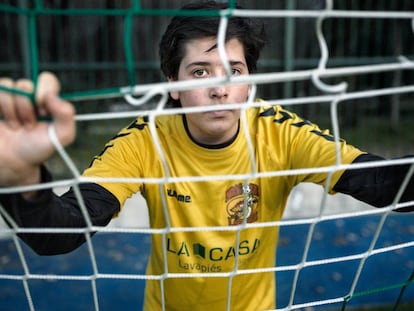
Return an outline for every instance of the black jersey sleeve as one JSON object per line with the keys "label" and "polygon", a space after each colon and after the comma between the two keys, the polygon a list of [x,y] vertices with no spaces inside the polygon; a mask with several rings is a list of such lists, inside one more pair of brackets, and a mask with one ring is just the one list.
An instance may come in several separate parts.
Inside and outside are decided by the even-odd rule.
{"label": "black jersey sleeve", "polygon": [[[404,164],[402,165],[395,165],[381,166],[369,168],[351,169],[346,170],[333,188],[334,191],[350,195],[355,198],[376,207],[384,207],[392,204],[406,176],[411,164]],[[399,202],[408,202],[414,200],[414,179],[412,176]],[[363,154],[356,158],[353,163],[361,163],[371,161],[377,161],[384,160],[384,158],[371,154]],[[400,212],[414,211],[414,206],[399,209]]]}
{"label": "black jersey sleeve", "polygon": [[[86,228],[87,224],[79,206],[79,202],[72,188],[61,196],[55,195],[51,189],[41,190],[35,200],[31,201],[27,201],[19,194],[6,194],[0,195],[0,203],[19,228]],[[96,226],[105,226],[120,209],[119,201],[108,191],[104,188],[94,183],[88,183],[86,184],[80,184],[79,188],[92,224]],[[66,253],[75,249],[86,241],[85,233],[20,233],[19,236],[25,242],[37,253],[41,255],[52,255]],[[42,170],[42,182],[52,179],[44,167]],[[86,234],[94,234],[93,232],[87,233]]]}

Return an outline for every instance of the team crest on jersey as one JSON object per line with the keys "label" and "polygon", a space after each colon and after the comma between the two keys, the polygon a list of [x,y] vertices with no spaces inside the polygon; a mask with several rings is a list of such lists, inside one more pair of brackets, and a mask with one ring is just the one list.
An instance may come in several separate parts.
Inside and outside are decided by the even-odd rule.
{"label": "team crest on jersey", "polygon": [[259,190],[259,186],[255,184],[251,183],[246,186],[241,183],[236,185],[229,188],[226,192],[225,199],[226,197],[226,206],[228,217],[228,225],[238,225],[243,223],[245,218],[247,223],[251,223],[258,220],[258,210]]}

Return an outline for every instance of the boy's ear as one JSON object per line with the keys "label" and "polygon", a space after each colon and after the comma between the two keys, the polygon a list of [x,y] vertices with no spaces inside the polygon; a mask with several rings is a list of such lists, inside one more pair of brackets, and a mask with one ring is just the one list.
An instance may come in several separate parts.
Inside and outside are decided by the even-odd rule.
{"label": "boy's ear", "polygon": [[[171,90],[170,95],[174,100],[179,100],[179,92],[177,91],[172,91]],[[168,82],[172,82],[177,81],[170,76],[168,77],[167,78]]]}

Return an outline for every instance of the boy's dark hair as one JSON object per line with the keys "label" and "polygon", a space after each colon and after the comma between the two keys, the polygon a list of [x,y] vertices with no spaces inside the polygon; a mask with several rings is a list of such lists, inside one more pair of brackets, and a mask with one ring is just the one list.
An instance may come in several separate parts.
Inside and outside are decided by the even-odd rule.
{"label": "boy's dark hair", "polygon": [[[220,21],[220,17],[198,16],[175,16],[171,21],[166,30],[159,44],[159,52],[161,69],[165,76],[177,80],[179,67],[182,60],[185,55],[184,44],[190,40],[208,37],[213,37],[217,36]],[[248,69],[252,73],[257,71],[257,62],[261,51],[265,44],[265,33],[263,24],[249,18],[241,17],[231,17],[228,21],[226,36],[226,41],[236,38],[242,43]],[[229,8],[227,3],[219,3],[215,1],[203,1],[185,5],[180,9],[187,10],[220,10]]]}

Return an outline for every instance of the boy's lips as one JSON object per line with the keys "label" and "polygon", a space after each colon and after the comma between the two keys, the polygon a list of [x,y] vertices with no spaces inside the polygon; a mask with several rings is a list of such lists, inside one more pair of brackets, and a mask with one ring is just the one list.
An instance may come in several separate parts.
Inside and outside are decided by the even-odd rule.
{"label": "boy's lips", "polygon": [[207,113],[215,117],[222,117],[227,116],[230,112],[231,114],[231,110],[214,110],[216,111],[211,111]]}

